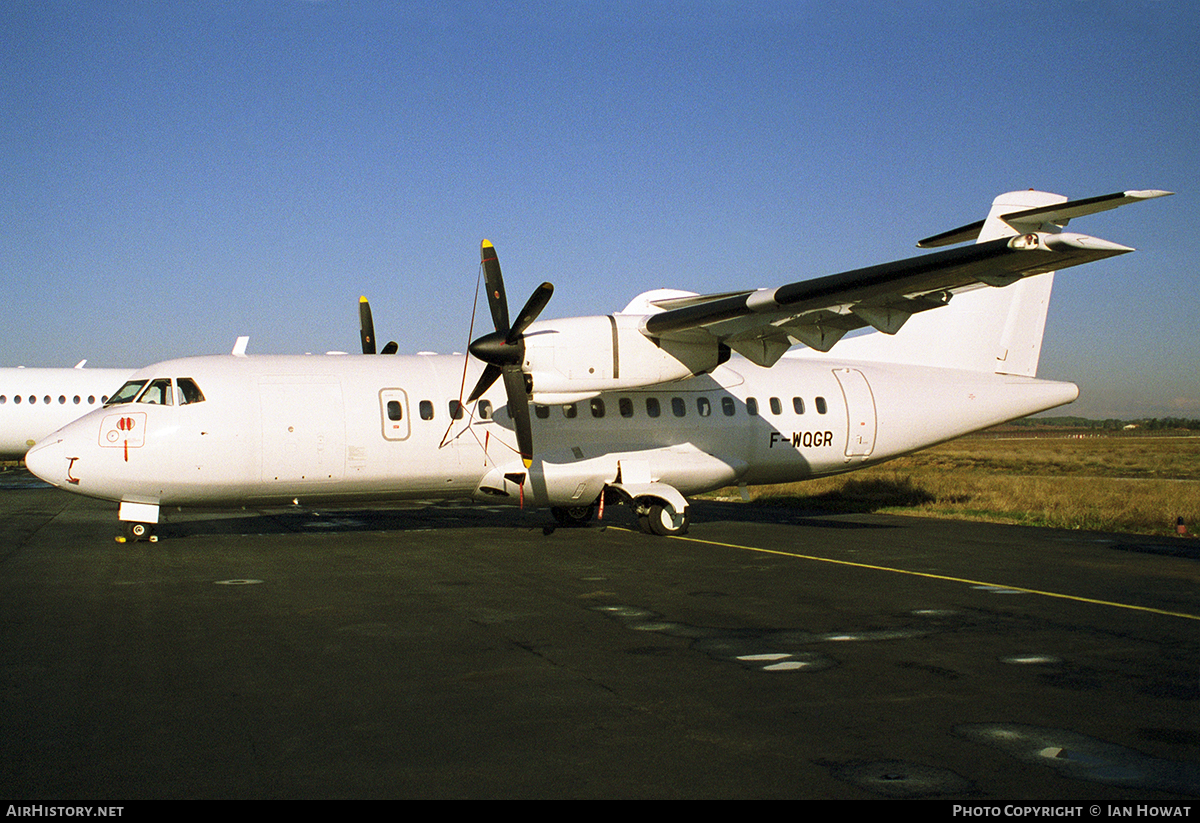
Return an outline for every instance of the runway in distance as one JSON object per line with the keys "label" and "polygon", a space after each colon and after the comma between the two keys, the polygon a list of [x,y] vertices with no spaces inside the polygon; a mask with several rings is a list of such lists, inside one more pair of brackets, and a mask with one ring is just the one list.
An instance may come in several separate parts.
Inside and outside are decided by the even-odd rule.
{"label": "runway in distance", "polygon": [[84,369],[85,360],[70,368],[0,368],[0,461],[20,460],[35,442],[86,413],[103,405],[111,393],[121,386],[134,370],[130,369]]}
{"label": "runway in distance", "polygon": [[[1079,395],[1077,385],[1035,378],[1054,271],[1133,251],[1128,247],[1064,229],[1074,218],[1169,194],[1159,190],[1129,191],[1078,200],[1031,190],[1000,195],[984,220],[920,241],[919,248],[953,247],[897,261],[771,288],[702,295],[666,289],[646,292],[612,315],[538,321],[554,288],[543,282],[511,322],[498,258],[491,242],[481,243],[482,268],[495,331],[473,341],[469,356],[214,356],[170,360],[139,369],[105,405],[40,441],[25,457],[31,472],[64,490],[117,502],[126,540],[149,537],[163,507],[334,506],[409,499],[468,497],[491,503],[549,506],[560,522],[584,522],[614,503],[628,504],[644,532],[675,535],[688,529],[688,496],[726,486],[787,482],[851,471],[991,426],[1071,402]],[[373,331],[364,325],[364,351],[374,351]],[[870,328],[880,332],[842,339],[850,331]],[[796,343],[808,347],[783,357]]]}

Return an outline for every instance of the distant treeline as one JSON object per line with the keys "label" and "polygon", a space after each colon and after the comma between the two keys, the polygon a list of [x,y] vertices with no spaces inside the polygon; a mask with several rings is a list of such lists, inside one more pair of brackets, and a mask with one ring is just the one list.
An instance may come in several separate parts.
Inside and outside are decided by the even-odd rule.
{"label": "distant treeline", "polygon": [[1102,420],[1065,416],[1063,417],[1050,417],[1028,418],[1012,421],[1011,425],[1024,427],[1075,428],[1094,430],[1118,431],[1130,426],[1146,431],[1185,430],[1200,430],[1200,419],[1191,419],[1171,417],[1163,418],[1147,418],[1131,420],[1106,419]]}

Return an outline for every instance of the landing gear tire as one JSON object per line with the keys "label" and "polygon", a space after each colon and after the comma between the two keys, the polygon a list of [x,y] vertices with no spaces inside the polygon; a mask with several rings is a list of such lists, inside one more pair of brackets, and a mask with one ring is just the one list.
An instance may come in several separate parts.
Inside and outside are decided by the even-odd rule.
{"label": "landing gear tire", "polygon": [[123,535],[117,541],[130,543],[141,541],[157,542],[158,537],[153,534],[153,524],[141,522],[129,521],[123,522]]}
{"label": "landing gear tire", "polygon": [[681,515],[674,515],[669,507],[658,504],[652,504],[647,513],[638,516],[639,527],[643,532],[660,536],[678,536],[686,533],[690,522],[690,516],[686,508]]}
{"label": "landing gear tire", "polygon": [[585,506],[567,507],[552,507],[551,511],[557,523],[563,527],[582,526],[594,518],[596,509],[595,504]]}

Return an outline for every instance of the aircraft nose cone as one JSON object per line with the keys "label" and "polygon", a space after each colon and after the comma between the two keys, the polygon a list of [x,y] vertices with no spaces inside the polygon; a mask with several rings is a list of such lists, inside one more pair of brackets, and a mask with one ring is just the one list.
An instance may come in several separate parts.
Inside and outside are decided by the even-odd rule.
{"label": "aircraft nose cone", "polygon": [[67,480],[67,472],[68,464],[62,439],[55,434],[34,445],[26,454],[25,461],[27,469],[40,479],[55,486],[62,486]]}

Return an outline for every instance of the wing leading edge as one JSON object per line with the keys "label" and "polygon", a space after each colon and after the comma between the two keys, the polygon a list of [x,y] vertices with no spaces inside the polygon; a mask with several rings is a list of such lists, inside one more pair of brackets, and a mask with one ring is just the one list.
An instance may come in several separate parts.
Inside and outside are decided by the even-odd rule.
{"label": "wing leading edge", "polygon": [[[1017,211],[1002,216],[1014,235],[768,289],[691,298],[683,305],[663,305],[664,311],[646,317],[642,332],[652,338],[697,341],[712,336],[757,364],[770,367],[797,341],[819,351],[829,351],[846,332],[868,326],[894,335],[911,315],[946,305],[954,294],[982,287],[1003,287],[1029,277],[1127,253],[1134,249],[1091,236],[1061,231],[1068,219],[1167,194],[1161,191],[1131,191]],[[978,238],[982,222],[921,241],[923,246],[942,246]]]}

